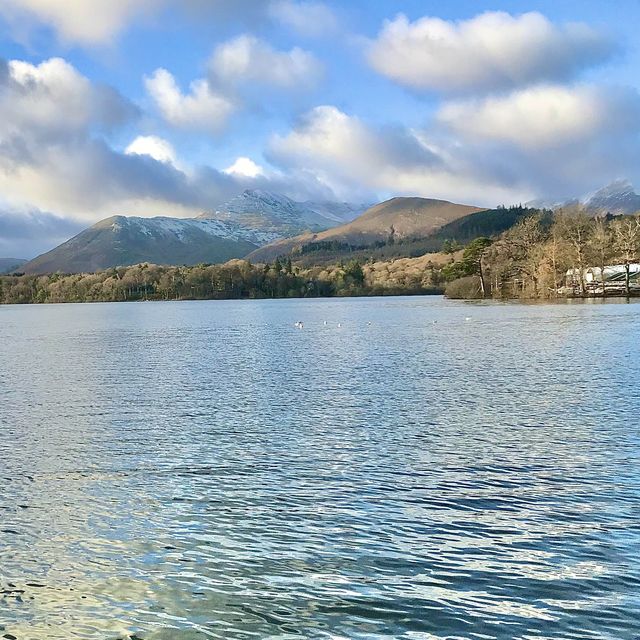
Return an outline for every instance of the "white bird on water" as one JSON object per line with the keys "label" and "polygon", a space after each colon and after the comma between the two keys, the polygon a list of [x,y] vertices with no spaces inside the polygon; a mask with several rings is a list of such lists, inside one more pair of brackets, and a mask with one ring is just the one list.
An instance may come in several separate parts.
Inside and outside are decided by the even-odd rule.
{"label": "white bird on water", "polygon": [[297,321],[294,325],[295,327],[299,329],[303,329],[304,327],[303,322],[299,321]]}

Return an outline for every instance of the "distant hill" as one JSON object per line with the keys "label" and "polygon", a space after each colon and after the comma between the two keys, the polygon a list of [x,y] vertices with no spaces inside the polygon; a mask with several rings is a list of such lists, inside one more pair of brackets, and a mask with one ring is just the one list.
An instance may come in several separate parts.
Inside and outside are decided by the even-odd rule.
{"label": "distant hill", "polygon": [[563,200],[547,201],[542,199],[529,201],[525,206],[555,210],[566,207],[580,207],[588,213],[595,215],[609,214],[616,215],[628,215],[640,211],[640,196],[628,180],[617,180],[592,193],[579,197],[568,198]]}
{"label": "distant hill", "polygon": [[19,269],[28,261],[26,259],[8,258],[0,258],[0,274],[10,273]]}
{"label": "distant hill", "polygon": [[455,204],[447,201],[414,197],[396,197],[370,208],[352,222],[318,233],[308,233],[275,242],[251,253],[248,258],[257,262],[270,262],[278,256],[301,250],[306,245],[313,243],[325,243],[337,245],[348,245],[360,247],[399,241],[413,237],[425,237],[452,221],[483,210],[474,206]]}
{"label": "distant hill", "polygon": [[369,205],[327,201],[296,201],[283,195],[256,189],[247,190],[228,201],[216,207],[213,211],[202,214],[200,218],[232,222],[246,227],[270,232],[281,237],[296,235],[308,230],[321,231],[351,221],[367,209]]}
{"label": "distant hill", "polygon": [[202,219],[181,219],[164,217],[146,218],[115,216],[98,223],[52,250],[23,265],[21,270],[27,273],[39,273],[62,272],[66,273],[91,272],[116,266],[126,266],[144,262],[174,265],[222,262],[243,256],[277,236],[270,232],[250,230],[230,222]]}

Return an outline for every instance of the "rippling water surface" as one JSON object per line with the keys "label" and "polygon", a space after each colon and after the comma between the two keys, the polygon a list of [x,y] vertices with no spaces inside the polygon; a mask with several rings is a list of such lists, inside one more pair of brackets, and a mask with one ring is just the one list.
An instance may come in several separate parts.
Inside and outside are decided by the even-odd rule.
{"label": "rippling water surface", "polygon": [[0,636],[21,640],[116,639],[170,640],[272,638],[542,639],[640,638],[640,304],[578,304],[535,306],[455,303],[436,298],[64,305],[0,308]]}

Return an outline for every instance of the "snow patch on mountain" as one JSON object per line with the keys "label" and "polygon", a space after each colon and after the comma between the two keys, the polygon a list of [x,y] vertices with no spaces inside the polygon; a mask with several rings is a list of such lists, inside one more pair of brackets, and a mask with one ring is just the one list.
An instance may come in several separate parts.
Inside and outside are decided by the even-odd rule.
{"label": "snow patch on mountain", "polygon": [[168,217],[160,217],[148,218],[118,216],[110,220],[113,231],[120,233],[128,231],[135,232],[148,236],[173,236],[181,241],[185,241],[194,233],[201,233],[213,237],[231,240],[242,240],[258,245],[266,244],[280,238],[278,234],[258,229],[248,228],[230,221],[198,218],[185,219]]}
{"label": "snow patch on mountain", "polygon": [[627,180],[617,180],[603,188],[587,196],[583,202],[589,208],[599,212],[615,214],[631,214],[640,211],[640,195],[636,193],[632,184]]}
{"label": "snow patch on mountain", "polygon": [[284,195],[258,189],[250,189],[215,207],[213,211],[204,214],[200,217],[228,221],[235,221],[245,226],[259,227],[279,233],[280,237],[305,230],[322,230],[349,222],[369,208],[370,204],[356,204],[327,201],[296,201]]}
{"label": "snow patch on mountain", "polygon": [[640,211],[640,195],[636,193],[632,183],[627,180],[617,180],[602,188],[581,197],[576,197],[552,201],[548,201],[541,199],[527,202],[525,206],[555,210],[566,207],[581,205],[594,214],[602,214],[609,213],[615,215],[631,214]]}

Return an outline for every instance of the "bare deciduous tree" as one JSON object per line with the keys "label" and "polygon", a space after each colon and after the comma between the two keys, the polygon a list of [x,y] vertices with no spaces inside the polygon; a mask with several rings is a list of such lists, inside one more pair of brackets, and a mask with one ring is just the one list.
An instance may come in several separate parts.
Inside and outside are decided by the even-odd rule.
{"label": "bare deciduous tree", "polygon": [[628,297],[630,294],[630,264],[637,260],[640,253],[640,215],[634,215],[615,220],[611,224],[616,254],[623,262],[625,266],[625,292]]}
{"label": "bare deciduous tree", "polygon": [[560,211],[557,216],[556,223],[559,235],[562,239],[567,260],[577,274],[578,283],[580,294],[584,295],[586,290],[585,279],[585,270],[589,266],[590,258],[591,241],[594,229],[593,218],[587,215],[580,209]]}

